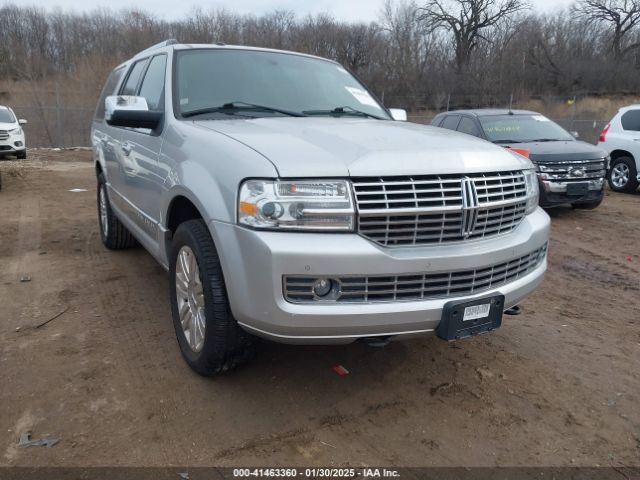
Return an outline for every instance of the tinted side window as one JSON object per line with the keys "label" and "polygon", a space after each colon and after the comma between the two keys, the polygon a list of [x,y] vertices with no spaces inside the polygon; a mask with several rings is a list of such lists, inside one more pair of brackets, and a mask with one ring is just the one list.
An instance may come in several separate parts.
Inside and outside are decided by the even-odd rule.
{"label": "tinted side window", "polygon": [[475,121],[467,117],[462,117],[462,118],[458,127],[458,131],[471,135],[478,137],[482,136],[480,131]]}
{"label": "tinted side window", "polygon": [[106,97],[115,94],[116,89],[124,71],[123,67],[113,70],[108,78],[104,86],[100,96],[95,115],[96,119],[100,120],[104,119],[105,113],[105,101]]}
{"label": "tinted side window", "polygon": [[629,131],[640,131],[640,110],[630,110],[623,114],[621,118],[622,128]]}
{"label": "tinted side window", "polygon": [[451,115],[446,117],[441,126],[443,128],[449,129],[452,130],[456,130],[460,117],[459,115]]}
{"label": "tinted side window", "polygon": [[146,64],[147,59],[141,60],[135,63],[131,69],[127,79],[120,93],[122,95],[135,95],[136,93],[138,82]]}
{"label": "tinted side window", "polygon": [[446,115],[438,114],[432,119],[431,124],[431,125],[436,126],[440,126],[440,124],[445,116]]}
{"label": "tinted side window", "polygon": [[145,75],[141,86],[139,95],[145,98],[148,104],[149,110],[164,110],[164,93],[166,62],[166,55],[158,55],[152,59]]}

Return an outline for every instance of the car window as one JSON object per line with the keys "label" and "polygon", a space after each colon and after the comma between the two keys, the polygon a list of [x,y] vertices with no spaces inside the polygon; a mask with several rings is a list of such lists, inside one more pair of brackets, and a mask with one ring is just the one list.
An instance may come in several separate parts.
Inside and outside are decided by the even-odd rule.
{"label": "car window", "polygon": [[139,61],[135,63],[131,69],[126,81],[120,93],[122,95],[135,95],[140,77],[143,71],[146,64],[146,59]]}
{"label": "car window", "polygon": [[452,130],[456,130],[460,117],[459,115],[451,115],[446,117],[441,126],[443,128],[449,129]]}
{"label": "car window", "polygon": [[622,115],[621,120],[622,128],[627,131],[640,131],[640,110],[629,110]]}
{"label": "car window", "polygon": [[107,96],[113,95],[116,91],[117,86],[124,72],[124,67],[119,67],[121,68],[116,69],[111,73],[106,82],[101,93],[95,115],[95,118],[100,120],[104,119],[105,113],[105,100]]}
{"label": "car window", "polygon": [[431,124],[433,126],[440,126],[440,124],[445,116],[441,114],[438,114],[432,119]]}
{"label": "car window", "polygon": [[462,117],[462,118],[458,127],[458,131],[471,135],[478,137],[483,137],[475,121],[470,118],[466,117]]}
{"label": "car window", "polygon": [[[378,102],[359,81],[340,65],[326,60],[286,53],[245,50],[210,49],[178,50],[175,64],[175,110],[180,115],[189,115],[202,110],[214,109],[230,102],[247,103],[301,113],[328,115],[333,109],[355,110],[380,118],[389,119],[388,114]],[[268,115],[263,112],[251,112],[251,115]],[[226,114],[217,113],[218,117],[229,118]],[[216,117],[216,113],[211,113],[211,117]]]}
{"label": "car window", "polygon": [[167,59],[166,55],[159,55],[152,58],[143,80],[140,90],[139,95],[146,99],[149,110],[164,110],[164,92],[166,63]]}
{"label": "car window", "polygon": [[4,108],[0,108],[0,123],[15,123],[15,118],[11,112],[10,110]]}
{"label": "car window", "polygon": [[491,115],[480,117],[480,122],[487,138],[492,142],[501,143],[512,143],[519,142],[521,143],[543,141],[575,141],[574,137],[557,124],[540,114],[502,114],[500,115]]}

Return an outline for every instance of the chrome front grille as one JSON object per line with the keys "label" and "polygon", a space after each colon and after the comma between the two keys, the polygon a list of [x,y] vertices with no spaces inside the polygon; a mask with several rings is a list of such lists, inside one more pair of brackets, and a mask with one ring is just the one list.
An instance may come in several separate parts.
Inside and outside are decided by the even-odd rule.
{"label": "chrome front grille", "polygon": [[0,140],[7,140],[9,138],[9,134],[8,131],[4,130],[0,130]]}
{"label": "chrome front grille", "polygon": [[360,303],[427,300],[450,297],[462,297],[478,293],[507,284],[531,272],[543,262],[547,249],[546,245],[528,254],[510,261],[477,269],[448,272],[411,273],[399,275],[345,276],[330,279],[336,286],[336,294],[331,296],[331,300],[324,300],[313,293],[313,285],[319,278],[306,276],[286,276],[283,280],[284,295],[286,300],[293,303],[308,303],[312,302],[333,303]]}
{"label": "chrome front grille", "polygon": [[541,175],[541,178],[545,180],[567,182],[576,182],[600,179],[604,177],[606,173],[605,159],[595,159],[596,160],[561,161],[538,163],[538,167]]}
{"label": "chrome front grille", "polygon": [[458,174],[431,176],[352,178],[358,213],[358,230],[361,235],[383,246],[406,246],[445,243],[487,237],[511,231],[519,225],[525,214],[527,192],[523,171],[510,171],[462,175]]}

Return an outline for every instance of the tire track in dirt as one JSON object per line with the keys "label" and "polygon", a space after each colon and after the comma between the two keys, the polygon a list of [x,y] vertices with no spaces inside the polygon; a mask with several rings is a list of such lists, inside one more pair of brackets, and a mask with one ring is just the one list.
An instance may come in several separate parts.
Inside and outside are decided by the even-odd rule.
{"label": "tire track in dirt", "polygon": [[[102,245],[97,227],[86,239],[85,253],[88,263],[95,266],[96,283],[101,286],[93,291],[95,301],[100,307],[104,321],[105,339],[117,352],[114,357],[118,371],[118,381],[124,383],[117,386],[124,389],[119,395],[137,404],[126,409],[135,412],[146,412],[146,418],[138,418],[135,414],[131,416],[132,433],[137,433],[136,424],[155,420],[162,424],[168,417],[176,415],[181,409],[175,398],[183,399],[187,396],[166,395],[166,377],[162,372],[167,370],[170,359],[180,360],[170,353],[160,326],[161,322],[170,322],[169,310],[161,308],[165,302],[156,303],[136,298],[151,294],[148,271],[161,269],[142,248],[119,251],[109,251]],[[182,443],[170,441],[162,437],[160,430],[155,433],[154,454],[158,457],[155,462],[176,457],[176,449],[180,452],[177,456],[185,459],[189,456]],[[135,395],[141,390],[148,393],[143,399]],[[126,267],[135,274],[123,272]],[[189,378],[188,374],[186,379],[187,390]],[[171,343],[171,347],[178,348]]]}

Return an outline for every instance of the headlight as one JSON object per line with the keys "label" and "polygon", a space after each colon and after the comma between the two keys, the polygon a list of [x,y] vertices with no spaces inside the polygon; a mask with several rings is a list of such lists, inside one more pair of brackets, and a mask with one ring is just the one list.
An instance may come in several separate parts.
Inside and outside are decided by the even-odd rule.
{"label": "headlight", "polygon": [[348,182],[343,180],[282,181],[264,180],[248,180],[241,185],[239,197],[238,220],[239,224],[261,229],[347,231],[354,231],[354,208]]}
{"label": "headlight", "polygon": [[524,175],[527,194],[526,210],[525,213],[528,214],[532,213],[537,208],[539,201],[539,189],[536,171],[532,169],[530,170],[523,170]]}
{"label": "headlight", "polygon": [[11,130],[9,130],[9,133],[13,135],[18,135],[22,134],[22,128],[21,127]]}

